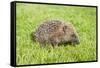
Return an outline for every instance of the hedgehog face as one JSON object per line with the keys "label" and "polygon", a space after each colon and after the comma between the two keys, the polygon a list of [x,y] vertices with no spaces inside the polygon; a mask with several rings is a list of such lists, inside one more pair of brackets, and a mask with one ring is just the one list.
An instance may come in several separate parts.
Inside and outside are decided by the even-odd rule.
{"label": "hedgehog face", "polygon": [[77,35],[73,33],[71,36],[71,42],[74,44],[79,44],[80,43],[78,37],[76,36]]}
{"label": "hedgehog face", "polygon": [[65,38],[66,42],[70,42],[74,44],[79,44],[79,39],[76,32],[73,27],[74,26],[68,25],[67,25],[63,27],[63,30],[65,34]]}

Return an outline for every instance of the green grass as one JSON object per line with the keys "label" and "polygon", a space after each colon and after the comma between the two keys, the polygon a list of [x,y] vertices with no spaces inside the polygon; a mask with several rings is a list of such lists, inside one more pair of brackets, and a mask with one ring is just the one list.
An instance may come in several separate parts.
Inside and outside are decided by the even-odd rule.
{"label": "green grass", "polygon": [[[45,5],[29,4],[17,3],[16,10],[17,8],[16,17],[16,51],[16,61],[17,65],[30,64],[41,64],[54,63],[71,62],[89,61],[93,61],[96,60],[96,8],[94,7],[84,7],[66,6],[49,5]],[[80,44],[75,46],[70,45],[64,46],[59,46],[55,48],[52,47],[48,45],[47,47],[43,48],[40,47],[39,43],[33,41],[30,36],[32,32],[36,30],[41,23],[45,20],[49,19],[47,20],[56,19],[57,19],[65,21],[69,21],[73,24],[76,29],[80,39]]]}

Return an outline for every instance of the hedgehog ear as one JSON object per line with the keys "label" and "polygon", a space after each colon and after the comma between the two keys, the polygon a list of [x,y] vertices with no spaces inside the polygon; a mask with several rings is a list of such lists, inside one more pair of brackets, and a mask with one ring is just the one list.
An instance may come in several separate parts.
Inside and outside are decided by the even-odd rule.
{"label": "hedgehog ear", "polygon": [[66,32],[67,26],[64,26],[63,29],[64,32]]}

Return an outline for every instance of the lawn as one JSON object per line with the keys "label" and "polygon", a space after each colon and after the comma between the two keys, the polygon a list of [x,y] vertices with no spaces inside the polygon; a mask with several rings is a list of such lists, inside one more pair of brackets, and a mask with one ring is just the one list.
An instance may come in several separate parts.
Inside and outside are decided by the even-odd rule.
{"label": "lawn", "polygon": [[[95,61],[96,59],[96,7],[91,7],[67,6],[48,5],[30,4],[20,3],[17,3],[16,6],[16,61],[17,65],[37,64],[57,63],[68,62],[72,62],[89,61]],[[69,21],[73,24],[76,29],[77,32],[79,36],[80,42],[80,44],[75,46],[69,45],[64,46],[64,45],[54,48],[49,45],[47,47],[41,48],[38,42],[34,42],[31,35],[33,31],[35,31],[41,23],[46,20],[50,20],[52,19],[56,19],[64,21]]]}

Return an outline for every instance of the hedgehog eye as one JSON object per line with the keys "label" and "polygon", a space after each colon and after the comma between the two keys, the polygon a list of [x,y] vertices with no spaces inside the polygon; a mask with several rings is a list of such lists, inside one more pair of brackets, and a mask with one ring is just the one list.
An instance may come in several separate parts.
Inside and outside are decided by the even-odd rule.
{"label": "hedgehog eye", "polygon": [[64,26],[65,29],[67,29],[67,26]]}
{"label": "hedgehog eye", "polygon": [[74,34],[72,34],[71,37],[76,37],[76,35]]}
{"label": "hedgehog eye", "polygon": [[64,26],[63,29],[64,32],[66,32],[67,26]]}

